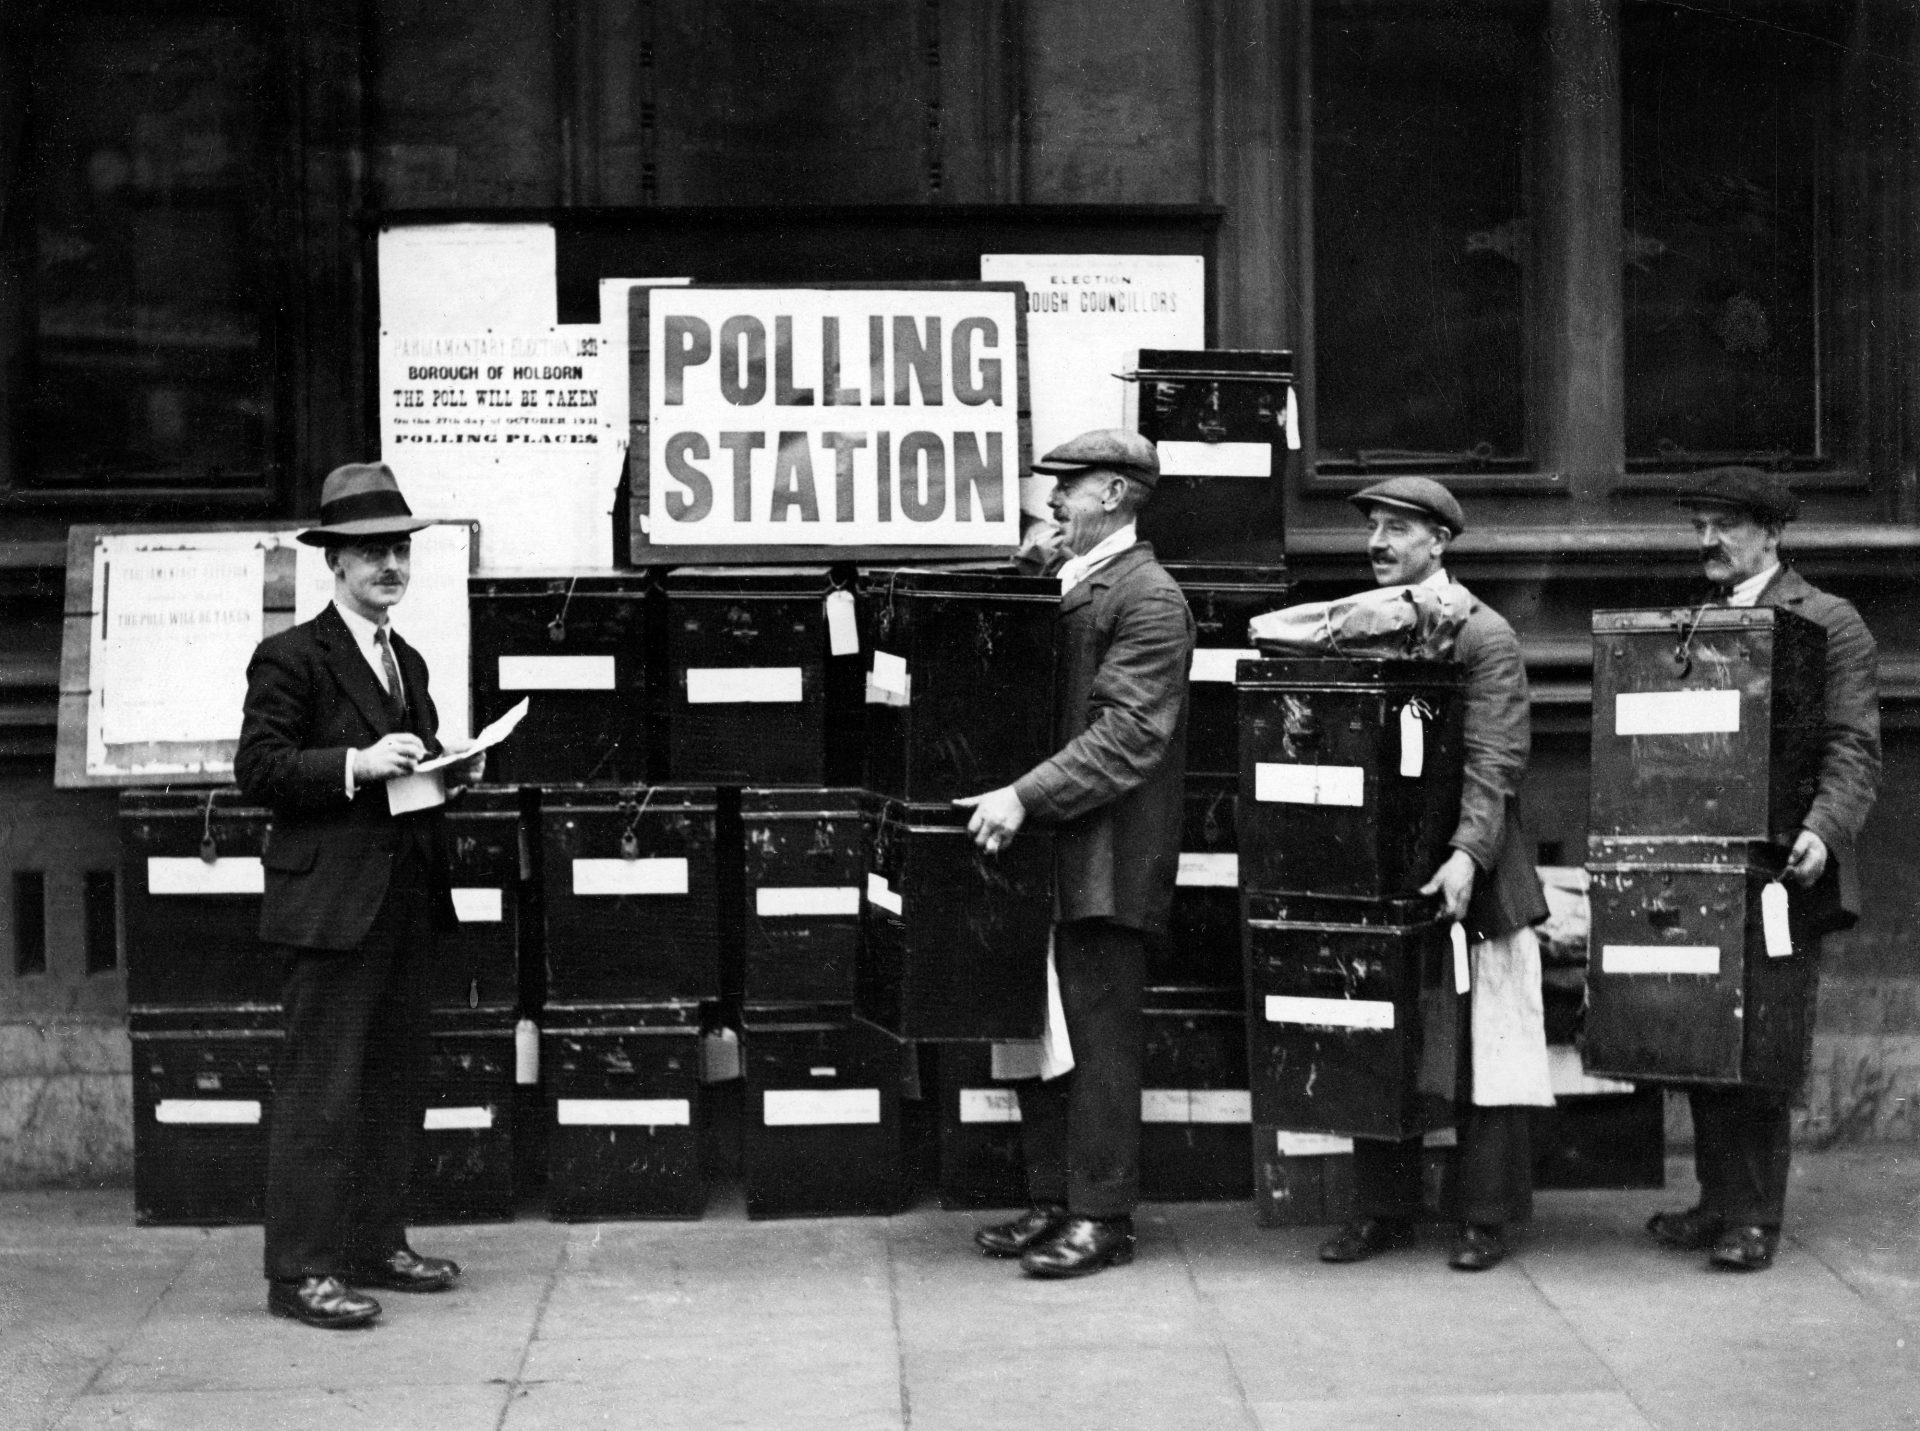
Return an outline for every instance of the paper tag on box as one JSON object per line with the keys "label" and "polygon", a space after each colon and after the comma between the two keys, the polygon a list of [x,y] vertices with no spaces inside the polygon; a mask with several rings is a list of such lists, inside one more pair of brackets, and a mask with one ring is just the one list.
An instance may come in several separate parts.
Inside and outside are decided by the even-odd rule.
{"label": "paper tag on box", "polygon": [[1416,706],[1411,702],[1401,708],[1399,719],[1400,737],[1399,775],[1408,778],[1419,778],[1424,772],[1424,723]]}
{"label": "paper tag on box", "polygon": [[1790,957],[1793,952],[1792,938],[1790,930],[1787,886],[1779,882],[1772,882],[1762,888],[1760,900],[1765,947],[1769,957]]}
{"label": "paper tag on box", "polygon": [[838,589],[829,593],[825,600],[825,611],[828,629],[830,654],[836,656],[855,654],[860,651],[854,598],[851,592],[844,589]]}
{"label": "paper tag on box", "polygon": [[1463,925],[1455,921],[1449,929],[1453,956],[1454,980],[1457,994],[1464,995],[1470,991],[1470,966],[1467,935]]}
{"label": "paper tag on box", "polygon": [[877,650],[874,654],[871,676],[872,686],[882,691],[904,696],[908,690],[908,673],[905,659],[895,654]]}

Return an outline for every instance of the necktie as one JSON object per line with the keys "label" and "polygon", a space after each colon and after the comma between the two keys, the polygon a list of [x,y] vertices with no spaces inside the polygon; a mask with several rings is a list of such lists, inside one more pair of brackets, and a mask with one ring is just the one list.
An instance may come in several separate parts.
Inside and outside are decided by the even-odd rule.
{"label": "necktie", "polygon": [[407,708],[406,699],[398,667],[389,642],[389,633],[385,627],[376,628],[375,639],[380,651],[387,687],[388,707],[395,728],[406,727]]}

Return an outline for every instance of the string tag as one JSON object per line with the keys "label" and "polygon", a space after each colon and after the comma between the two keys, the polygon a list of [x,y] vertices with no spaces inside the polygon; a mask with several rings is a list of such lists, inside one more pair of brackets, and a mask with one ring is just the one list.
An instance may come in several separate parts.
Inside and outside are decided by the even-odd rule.
{"label": "string tag", "polygon": [[825,599],[825,609],[828,628],[830,653],[835,656],[856,654],[860,650],[854,598],[850,591],[843,588],[830,592]]}
{"label": "string tag", "polygon": [[536,1085],[539,1081],[539,1029],[531,1018],[521,1018],[515,1026],[515,1050],[516,1084],[522,1086]]}
{"label": "string tag", "polygon": [[1401,709],[1399,718],[1400,736],[1399,775],[1408,778],[1419,778],[1424,772],[1424,722],[1417,702],[1410,702]]}
{"label": "string tag", "polygon": [[1289,384],[1282,422],[1285,433],[1286,446],[1290,450],[1300,450],[1301,441],[1297,401],[1294,389]]}
{"label": "string tag", "polygon": [[1789,922],[1788,893],[1786,886],[1778,881],[1764,886],[1761,892],[1761,914],[1766,951],[1769,957],[1790,957],[1793,951]]}
{"label": "string tag", "polygon": [[1470,992],[1470,969],[1467,934],[1462,924],[1456,922],[1451,925],[1450,932],[1456,993],[1463,996]]}

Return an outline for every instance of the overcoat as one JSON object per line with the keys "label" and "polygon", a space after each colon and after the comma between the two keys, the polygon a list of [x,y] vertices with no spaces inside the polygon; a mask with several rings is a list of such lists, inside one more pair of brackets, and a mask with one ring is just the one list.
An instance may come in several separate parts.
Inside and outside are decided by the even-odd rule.
{"label": "overcoat", "polygon": [[1182,823],[1189,678],[1195,627],[1183,592],[1155,558],[1151,544],[1138,541],[1087,576],[1062,598],[1058,613],[1054,704],[1058,752],[1019,779],[1014,787],[1030,817],[1055,826],[1056,918],[1062,922],[1100,917],[1154,935],[1166,929],[1176,876]]}
{"label": "overcoat", "polygon": [[[398,818],[391,813],[384,782],[367,782],[349,800],[344,787],[347,750],[366,747],[396,729],[384,690],[331,602],[317,617],[260,643],[250,661],[241,735],[234,762],[236,781],[247,797],[273,811],[272,831],[262,858],[265,883],[259,934],[268,943],[314,950],[352,950],[360,944],[385,898],[405,819],[422,840],[438,921],[444,929],[457,925],[449,889],[442,812],[437,809]],[[390,641],[408,697],[407,726],[434,754],[440,751],[426,663],[396,632]]]}

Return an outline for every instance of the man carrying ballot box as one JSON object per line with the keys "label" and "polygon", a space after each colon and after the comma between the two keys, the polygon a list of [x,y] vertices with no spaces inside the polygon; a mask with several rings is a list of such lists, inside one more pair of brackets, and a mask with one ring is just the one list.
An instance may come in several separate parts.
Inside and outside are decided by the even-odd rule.
{"label": "man carrying ballot box", "polygon": [[[1818,776],[1813,800],[1789,852],[1784,878],[1793,898],[1811,901],[1814,927],[1823,932],[1848,928],[1859,918],[1860,890],[1854,843],[1875,800],[1881,764],[1875,642],[1853,604],[1817,589],[1779,560],[1782,527],[1797,514],[1798,500],[1781,477],[1752,468],[1732,467],[1701,472],[1679,496],[1678,505],[1690,510],[1713,603],[1735,608],[1780,607],[1817,623],[1826,631],[1825,713]],[[1659,1242],[1679,1250],[1708,1250],[1711,1265],[1739,1271],[1765,1270],[1776,1254],[1790,1164],[1790,1094],[1756,1087],[1731,1086],[1690,1089],[1700,1203],[1686,1211],[1657,1213],[1647,1229]]]}
{"label": "man carrying ballot box", "polygon": [[[455,924],[439,794],[390,799],[389,782],[412,780],[415,767],[440,751],[425,661],[391,629],[389,615],[410,584],[410,534],[431,523],[414,518],[385,464],[355,464],[332,471],[323,484],[320,525],[298,539],[323,548],[335,581],[333,601],[317,617],[260,643],[251,660],[234,778],[248,798],[272,810],[260,934],[290,960],[283,995],[285,1034],[270,1125],[264,1256],[271,1313],[323,1328],[362,1326],[379,1315],[379,1304],[354,1285],[420,1292],[445,1290],[459,1278],[457,1265],[410,1250],[403,1221],[408,1179],[423,1115],[427,1050],[427,982],[437,931]],[[484,755],[450,768],[457,781],[480,778]]]}
{"label": "man carrying ballot box", "polygon": [[1029,817],[1055,827],[1055,916],[1053,956],[1073,1067],[1063,1076],[1018,1086],[1031,1209],[1010,1223],[980,1229],[975,1240],[986,1256],[1019,1258],[1024,1271],[1038,1277],[1077,1277],[1132,1260],[1132,1214],[1138,1191],[1145,938],[1166,928],[1176,878],[1182,822],[1188,678],[1196,633],[1185,596],[1136,534],[1135,520],[1160,479],[1157,451],[1135,432],[1098,429],[1060,445],[1032,467],[1059,480],[1049,503],[1064,547],[1053,711],[1059,751],[1009,786],[956,802],[974,809],[969,831],[988,854],[1006,847]]}

